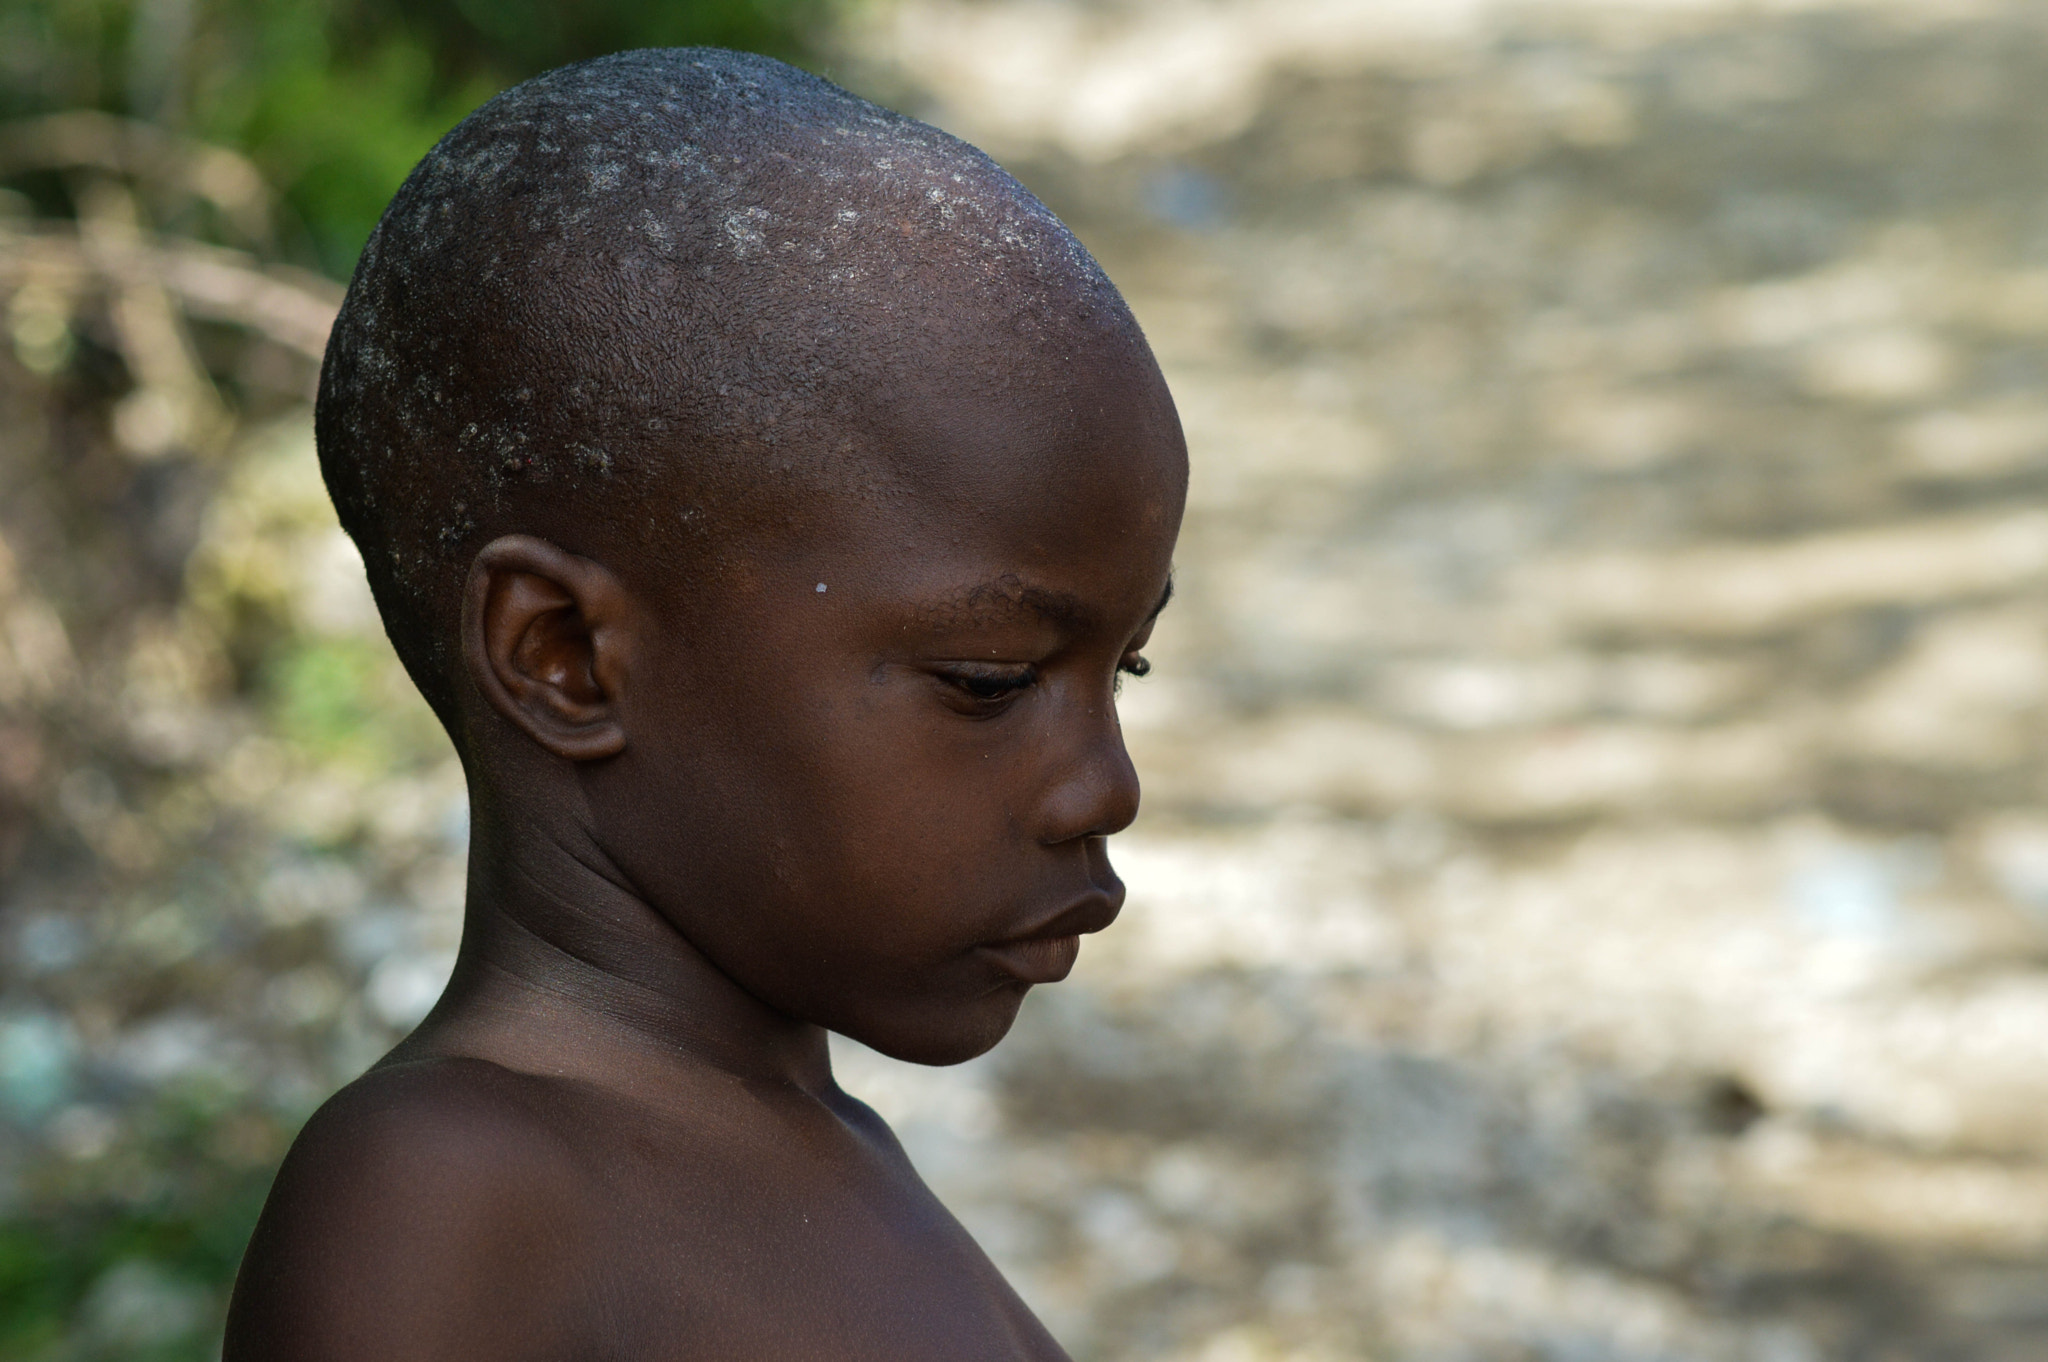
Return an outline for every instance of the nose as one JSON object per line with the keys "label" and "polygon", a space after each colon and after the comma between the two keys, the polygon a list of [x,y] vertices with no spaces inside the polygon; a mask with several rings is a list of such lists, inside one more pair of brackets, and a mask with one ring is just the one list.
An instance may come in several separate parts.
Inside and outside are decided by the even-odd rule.
{"label": "nose", "polygon": [[1043,844],[1052,845],[1093,836],[1108,836],[1126,829],[1135,819],[1139,805],[1141,785],[1129,756],[1113,703],[1099,702],[1090,713],[1046,799],[1041,835]]}

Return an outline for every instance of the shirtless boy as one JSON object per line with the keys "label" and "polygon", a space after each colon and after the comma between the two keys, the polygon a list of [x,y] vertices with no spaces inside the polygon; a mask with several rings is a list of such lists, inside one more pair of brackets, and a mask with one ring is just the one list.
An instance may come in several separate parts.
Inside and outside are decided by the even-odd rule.
{"label": "shirtless boy", "polygon": [[1104,848],[1139,802],[1114,699],[1165,602],[1187,471],[1174,407],[1137,325],[1093,260],[1043,206],[972,147],[764,58],[695,49],[628,53],[556,71],[496,98],[449,135],[403,186],[365,252],[329,346],[317,413],[321,464],[401,657],[451,733],[468,773],[474,824],[465,937],[448,991],[417,1032],[316,1114],[286,1160],[245,1261],[228,1322],[227,1362],[1059,1358],[1063,1352],[919,1179],[883,1121],[833,1083],[829,1030],[912,1062],[953,1064],[997,1043],[1032,985],[1059,981],[1124,898]]}

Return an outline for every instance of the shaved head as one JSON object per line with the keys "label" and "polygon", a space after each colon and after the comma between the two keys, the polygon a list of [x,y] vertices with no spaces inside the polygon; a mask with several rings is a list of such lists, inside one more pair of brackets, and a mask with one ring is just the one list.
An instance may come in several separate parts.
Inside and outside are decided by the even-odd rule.
{"label": "shaved head", "polygon": [[345,527],[358,544],[395,647],[432,705],[451,719],[461,584],[478,546],[513,531],[661,555],[663,561],[711,574],[750,538],[803,531],[809,507],[829,498],[898,501],[914,495],[919,468],[889,437],[898,402],[962,385],[1019,399],[1103,344],[1144,352],[1136,322],[1092,258],[1049,211],[979,150],[772,59],[709,48],[627,52],[554,71],[499,95],[454,129],[409,176],[367,244],[328,346],[316,416],[321,466]]}

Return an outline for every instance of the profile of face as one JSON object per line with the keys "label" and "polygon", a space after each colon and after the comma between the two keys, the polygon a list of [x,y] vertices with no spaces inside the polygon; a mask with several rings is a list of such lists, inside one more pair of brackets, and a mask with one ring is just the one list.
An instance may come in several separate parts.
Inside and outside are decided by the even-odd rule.
{"label": "profile of face", "polygon": [[588,834],[614,874],[732,982],[770,1008],[914,1062],[954,1063],[984,1052],[1007,1032],[1029,987],[1065,977],[1085,935],[1109,925],[1125,897],[1104,843],[1136,816],[1140,790],[1117,721],[1119,681],[1144,667],[1142,652],[1167,593],[1186,485],[1186,453],[1170,397],[1142,340],[1095,333],[992,384],[983,370],[932,359],[871,403],[864,437],[885,478],[799,507],[786,531],[753,538],[710,581],[649,565],[601,565],[528,538],[503,539],[483,550],[470,589],[470,666],[499,712],[573,765]]}

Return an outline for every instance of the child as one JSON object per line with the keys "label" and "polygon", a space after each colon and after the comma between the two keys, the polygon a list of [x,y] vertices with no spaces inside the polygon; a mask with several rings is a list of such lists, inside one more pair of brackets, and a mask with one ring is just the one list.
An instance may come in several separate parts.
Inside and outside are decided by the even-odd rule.
{"label": "child", "polygon": [[1113,698],[1164,605],[1187,473],[1177,415],[1136,322],[1091,258],[1042,205],[972,147],[766,58],[693,48],[627,53],[552,72],[498,97],[455,129],[410,176],[366,248],[328,348],[317,413],[321,466],[401,657],[449,730],[468,775],[474,824],[464,945],[446,995],[411,1037],[316,1114],[285,1161],[243,1266],[228,1324],[226,1362],[574,1359],[987,1359],[1064,1355],[918,1176],[883,1122],[833,1083],[828,1030],[912,1062],[954,1064],[997,1043],[1032,985],[1059,981],[1124,899],[1104,849],[1138,807]]}

